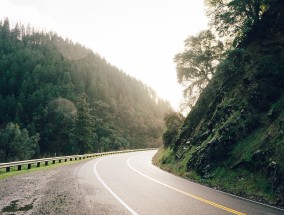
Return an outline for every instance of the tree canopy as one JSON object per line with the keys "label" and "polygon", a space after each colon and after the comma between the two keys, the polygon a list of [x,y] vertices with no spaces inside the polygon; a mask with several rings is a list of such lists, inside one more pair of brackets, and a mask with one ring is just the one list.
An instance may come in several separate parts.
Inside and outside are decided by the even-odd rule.
{"label": "tree canopy", "polygon": [[205,0],[207,15],[210,20],[210,30],[201,31],[198,35],[189,37],[185,40],[184,47],[184,52],[177,54],[174,59],[176,66],[178,82],[184,86],[184,96],[183,109],[193,108],[200,94],[207,85],[214,74],[219,62],[223,59],[240,44],[252,29],[254,25],[257,25],[266,11],[277,1],[275,0],[249,0],[245,1],[239,0]]}
{"label": "tree canopy", "polygon": [[121,71],[90,50],[67,39],[64,39],[53,33],[38,32],[29,26],[25,27],[18,24],[12,29],[7,19],[0,23],[0,129],[5,133],[5,127],[10,123],[17,124],[22,130],[26,129],[31,137],[39,135],[40,139],[38,141],[39,147],[37,155],[30,153],[30,157],[37,156],[50,156],[64,154],[81,153],[132,148],[137,148],[157,146],[161,143],[161,138],[164,125],[163,120],[164,114],[171,110],[169,103],[159,98],[151,88]]}
{"label": "tree canopy", "polygon": [[205,0],[207,7],[207,14],[210,19],[210,24],[212,28],[216,30],[220,37],[224,37],[231,42],[233,46],[237,46],[242,39],[251,29],[253,25],[259,22],[264,12],[268,10],[271,5],[276,1],[274,0],[220,0]]}
{"label": "tree canopy", "polygon": [[203,90],[206,86],[214,74],[217,66],[223,54],[223,45],[221,41],[217,40],[213,34],[209,30],[205,30],[200,32],[197,36],[191,36],[186,39],[185,42],[184,52],[177,54],[174,59],[176,66],[178,81],[181,84],[185,87],[184,94],[185,99],[186,97],[186,105],[190,106],[194,105],[198,96]]}
{"label": "tree canopy", "polygon": [[184,118],[182,114],[176,112],[172,112],[165,115],[164,120],[165,121],[166,129],[163,134],[163,140],[164,146],[168,147],[169,146],[174,143],[176,135],[179,129],[179,128],[184,120]]}
{"label": "tree canopy", "polygon": [[9,123],[4,129],[0,130],[0,162],[8,162],[14,160],[14,159],[21,160],[27,159],[33,156],[37,153],[38,153],[38,148],[39,134],[33,135],[35,136],[30,136],[28,131],[26,130],[28,129],[21,129],[18,125],[13,123]]}

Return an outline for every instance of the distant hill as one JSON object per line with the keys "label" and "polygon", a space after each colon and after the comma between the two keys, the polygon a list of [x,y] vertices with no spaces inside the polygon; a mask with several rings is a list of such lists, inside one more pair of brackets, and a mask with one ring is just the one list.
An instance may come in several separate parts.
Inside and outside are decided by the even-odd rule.
{"label": "distant hill", "polygon": [[284,205],[284,21],[284,1],[277,1],[270,10],[265,13],[259,23],[254,26],[236,49],[230,52],[226,59],[220,63],[214,76],[200,96],[196,104],[177,130],[172,143],[160,151],[156,158],[160,166],[175,173],[208,185],[240,195],[254,199],[280,205]]}
{"label": "distant hill", "polygon": [[[151,88],[121,71],[88,49],[71,41],[60,37],[53,33],[36,32],[30,26],[26,27],[17,25],[12,29],[9,25],[9,21],[6,19],[0,23],[0,138],[0,162],[35,157],[82,153],[133,148],[155,147],[160,146],[164,124],[163,119],[164,114],[171,110],[169,103],[159,98]],[[27,141],[25,147],[23,147],[23,141]]]}

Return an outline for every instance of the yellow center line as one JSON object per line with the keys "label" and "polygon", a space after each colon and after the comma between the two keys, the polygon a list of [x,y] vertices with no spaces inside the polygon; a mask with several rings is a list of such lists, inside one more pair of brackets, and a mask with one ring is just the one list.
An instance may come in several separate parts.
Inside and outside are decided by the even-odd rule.
{"label": "yellow center line", "polygon": [[161,182],[155,181],[158,183],[168,188],[185,195],[200,201],[208,204],[213,206],[227,211],[237,215],[247,215],[245,214],[240,212],[227,207],[221,205],[208,200],[202,198],[189,193],[178,189],[169,185],[165,184]]}
{"label": "yellow center line", "polygon": [[164,183],[153,178],[149,176],[148,176],[134,168],[130,163],[130,160],[136,156],[129,158],[127,161],[128,166],[134,171],[143,176],[163,186],[173,190],[177,192],[187,196],[193,198],[202,202],[218,208],[232,213],[238,215],[246,215],[246,214],[232,209],[221,205],[208,200],[202,198],[187,192],[183,191],[179,189]]}

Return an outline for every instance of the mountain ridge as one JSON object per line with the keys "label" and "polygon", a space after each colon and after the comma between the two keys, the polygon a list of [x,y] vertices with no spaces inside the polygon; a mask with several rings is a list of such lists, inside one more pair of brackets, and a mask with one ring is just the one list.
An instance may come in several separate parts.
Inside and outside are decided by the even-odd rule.
{"label": "mountain ridge", "polygon": [[163,129],[163,114],[171,109],[169,103],[159,98],[153,89],[118,69],[96,54],[79,44],[63,38],[53,33],[38,32],[29,27],[18,25],[11,29],[8,18],[0,23],[0,138],[0,162],[45,156],[62,155],[123,149],[151,147],[161,145],[161,137]]}

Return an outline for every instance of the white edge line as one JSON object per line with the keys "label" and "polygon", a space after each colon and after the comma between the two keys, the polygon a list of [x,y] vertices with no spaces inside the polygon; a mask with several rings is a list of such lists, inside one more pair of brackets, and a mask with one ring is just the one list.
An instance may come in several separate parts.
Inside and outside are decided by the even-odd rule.
{"label": "white edge line", "polygon": [[[274,209],[281,210],[279,211],[284,211],[284,209],[270,205],[263,203],[259,202],[249,199],[239,196],[229,193],[228,193],[224,191],[218,190],[211,187],[207,187],[209,188],[223,194],[225,194],[236,198],[239,199],[246,201],[247,201],[263,206],[268,207]],[[197,183],[195,182],[191,181],[194,183]],[[199,184],[198,182],[197,184]],[[200,185],[202,185],[201,183]]]}
{"label": "white edge line", "polygon": [[[280,208],[274,206],[259,202],[249,199],[239,196],[229,193],[210,187],[204,185],[190,180],[187,180],[183,178],[172,174],[157,167],[158,166],[152,165],[155,167],[164,172],[172,175],[178,177],[183,180],[198,184],[199,185],[205,187],[223,194],[227,195],[243,200],[247,201],[263,206],[267,207],[281,211],[284,211],[284,209]],[[141,172],[137,170],[130,164],[130,160],[133,158],[140,156],[138,155],[136,156],[134,156],[128,159],[127,162],[128,165],[132,170],[145,177],[162,185],[167,187],[167,185],[162,182],[159,181],[146,175]]]}
{"label": "white edge line", "polygon": [[189,180],[177,175],[175,175],[164,170],[155,165],[151,164],[154,165],[152,166],[164,172],[177,177],[185,181],[186,181],[197,184],[198,185],[206,188],[209,189],[216,191],[223,194],[228,195],[241,200],[247,201],[263,206],[282,211],[284,211],[284,208],[281,208],[267,204],[250,199],[244,197],[238,196],[234,194],[230,193],[210,187],[205,185],[189,179]]}
{"label": "white edge line", "polygon": [[132,215],[138,215],[138,213],[137,213],[131,208],[120,198],[119,198],[117,194],[113,192],[103,180],[100,176],[97,170],[97,164],[104,159],[105,158],[98,160],[95,164],[93,168],[95,175],[103,186],[120,202]]}

